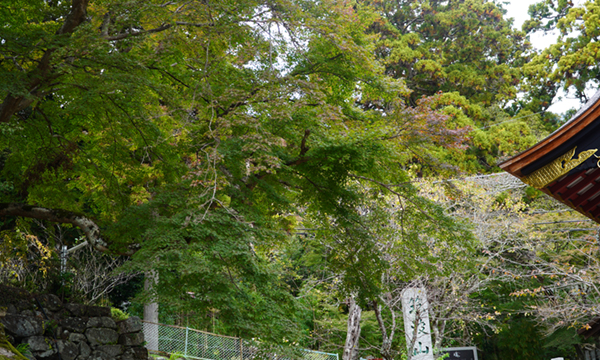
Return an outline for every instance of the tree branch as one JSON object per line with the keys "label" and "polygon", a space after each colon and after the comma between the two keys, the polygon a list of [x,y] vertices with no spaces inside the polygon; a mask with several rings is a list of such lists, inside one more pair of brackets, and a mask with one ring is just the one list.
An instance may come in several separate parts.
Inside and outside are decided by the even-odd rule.
{"label": "tree branch", "polygon": [[383,336],[383,342],[384,342],[388,339],[386,328],[381,313],[381,306],[378,304],[377,300],[373,299],[372,302],[373,307],[376,318]]}
{"label": "tree branch", "polygon": [[406,200],[414,206],[425,216],[435,223],[436,220],[423,209],[416,202],[400,193],[392,189],[392,185],[381,182],[373,179],[358,175],[349,173],[348,175],[351,177],[368,181],[375,183],[386,189],[397,196]]}
{"label": "tree branch", "polygon": [[160,32],[167,30],[175,25],[182,26],[204,27],[213,26],[209,23],[194,23],[178,21],[170,24],[164,24],[156,28],[148,30],[140,31],[129,33],[123,33],[113,36],[105,37],[106,40],[111,41],[123,40],[129,37],[133,37],[148,34]]}
{"label": "tree branch", "polygon": [[87,14],[87,9],[89,0],[73,0],[70,14],[66,18],[63,24],[59,30],[58,29],[57,35],[63,34],[67,34],[72,33],[75,29],[77,27],[86,20]]}
{"label": "tree branch", "polygon": [[120,40],[130,37],[140,36],[141,35],[155,33],[163,31],[168,29],[172,27],[174,25],[170,24],[164,24],[154,29],[152,29],[143,31],[139,31],[130,33],[122,33],[114,36],[106,37],[105,39],[109,41],[113,41]]}
{"label": "tree branch", "polygon": [[299,158],[302,158],[306,153],[309,149],[306,145],[307,140],[311,132],[309,129],[306,129],[304,135],[303,140],[302,138],[301,144]]}
{"label": "tree branch", "polygon": [[[8,122],[14,114],[26,108],[34,102],[36,98],[35,93],[45,81],[52,78],[49,73],[51,69],[50,59],[57,47],[47,49],[39,62],[37,67],[29,73],[29,83],[23,86],[28,89],[28,94],[24,95],[15,96],[9,93],[0,106],[0,123]],[[88,0],[73,0],[70,13],[66,18],[61,28],[57,31],[56,35],[71,34],[75,28],[85,21],[87,16],[87,12]]]}
{"label": "tree branch", "polygon": [[100,236],[100,229],[96,223],[87,217],[73,212],[56,209],[51,209],[24,204],[16,203],[0,203],[0,216],[15,216],[31,218],[59,223],[71,224],[80,228],[85,233],[88,243],[98,251],[109,252],[108,245]]}

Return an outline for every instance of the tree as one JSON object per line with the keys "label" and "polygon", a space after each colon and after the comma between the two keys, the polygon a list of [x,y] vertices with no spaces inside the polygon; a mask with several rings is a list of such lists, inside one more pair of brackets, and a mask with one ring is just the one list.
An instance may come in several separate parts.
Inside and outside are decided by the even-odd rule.
{"label": "tree", "polygon": [[468,99],[474,104],[491,105],[495,103],[511,100],[517,91],[519,68],[525,60],[518,57],[527,54],[529,45],[525,40],[524,33],[511,29],[511,22],[503,18],[504,12],[499,6],[492,2],[480,1],[469,1],[457,3],[451,3],[435,1],[421,4],[373,1],[373,5],[381,12],[385,20],[377,23],[378,27],[373,29],[381,33],[378,51],[385,60],[387,72],[406,79],[409,88],[414,89],[413,96],[432,95],[439,91],[446,93],[455,92]]}
{"label": "tree", "polygon": [[[427,283],[432,305],[432,328],[440,345],[452,343],[461,345],[476,342],[498,358],[513,356],[535,359],[556,356],[575,355],[576,348],[582,342],[574,332],[590,320],[598,305],[598,294],[594,287],[598,277],[595,257],[597,228],[588,219],[505,173],[461,179],[450,183],[422,184],[423,190],[444,204],[456,216],[470,219],[478,240],[475,251],[469,255],[473,258],[471,271],[463,271],[460,276],[427,278]],[[529,337],[529,341],[514,345],[515,336]]]}
{"label": "tree", "polygon": [[[405,351],[404,340],[394,336],[400,332],[402,321],[398,313],[400,309],[400,294],[414,278],[449,275],[454,271],[462,272],[469,267],[469,255],[473,240],[465,224],[445,212],[438,204],[423,197],[406,195],[419,192],[419,187],[407,182],[400,185],[389,186],[394,197],[382,195],[377,188],[365,187],[363,205],[360,209],[360,223],[350,226],[320,215],[307,218],[306,228],[315,229],[307,241],[309,245],[305,257],[312,262],[321,257],[323,272],[314,270],[314,274],[306,279],[305,287],[312,289],[316,287],[332,295],[323,301],[327,306],[316,305],[327,314],[314,334],[319,340],[326,343],[336,338],[332,333],[342,332],[339,322],[325,320],[339,316],[331,308],[347,308],[342,318],[347,321],[347,344],[344,348],[345,357],[350,357],[358,342],[357,334],[362,326],[354,315],[361,312],[371,324],[369,334],[361,335],[359,352],[361,356],[372,355],[374,351],[385,359],[392,359]],[[349,298],[348,305],[342,305],[341,299]]]}
{"label": "tree", "polygon": [[360,325],[362,309],[356,303],[355,299],[351,296],[348,301],[349,310],[348,319],[348,325],[346,341],[344,346],[343,357],[344,360],[352,360],[358,358],[358,351],[361,328]]}
{"label": "tree", "polygon": [[[598,86],[598,74],[599,70],[596,64],[598,58],[596,41],[599,37],[597,20],[595,15],[598,11],[597,4],[593,2],[586,2],[580,6],[575,6],[573,2],[553,1],[548,0],[540,2],[531,6],[529,12],[531,19],[524,24],[524,28],[527,32],[558,30],[559,34],[556,44],[551,45],[533,58],[531,62],[524,67],[524,71],[533,83],[548,87],[556,87],[550,92],[553,98],[558,88],[562,86],[565,91],[573,91],[574,95],[584,104],[588,99],[585,91]],[[552,103],[547,101],[547,107]]]}
{"label": "tree", "polygon": [[[0,110],[2,204],[0,211],[11,231],[16,216],[69,224],[81,229],[90,244],[98,250],[133,255],[124,269],[137,272],[157,272],[159,285],[151,291],[174,311],[205,319],[205,314],[218,312],[230,332],[244,336],[257,334],[274,341],[297,331],[290,321],[297,306],[289,292],[277,257],[289,238],[291,217],[319,218],[327,227],[343,229],[351,235],[343,243],[354,249],[375,248],[360,209],[372,199],[391,193],[414,206],[414,217],[434,224],[441,214],[430,204],[425,204],[414,190],[396,191],[391,184],[405,177],[406,149],[417,151],[427,144],[450,148],[461,144],[467,129],[460,126],[446,129],[447,118],[430,105],[437,97],[425,99],[414,107],[405,106],[398,95],[408,93],[402,82],[387,77],[372,54],[372,38],[364,33],[374,16],[338,2],[236,1],[207,2],[109,1],[36,2],[23,0],[3,8],[0,17],[5,29],[0,46],[1,105]],[[357,105],[362,98],[385,103],[385,112]],[[364,184],[379,188],[365,199]],[[359,285],[352,279],[356,272],[349,271],[348,285]],[[348,269],[356,269],[356,262],[350,260]],[[273,316],[267,320],[262,315],[267,311]],[[365,293],[378,289],[369,285]]]}
{"label": "tree", "polygon": [[403,79],[412,91],[407,100],[411,104],[424,95],[441,94],[435,105],[438,110],[450,116],[448,128],[469,126],[472,130],[469,141],[465,142],[468,151],[429,148],[426,154],[417,154],[412,162],[413,171],[420,175],[454,176],[447,170],[449,164],[469,173],[488,173],[496,171],[496,162],[499,157],[510,155],[531,146],[553,129],[546,116],[537,115],[540,109],[518,99],[517,93],[527,93],[526,83],[522,81],[522,67],[534,53],[524,32],[513,29],[511,20],[503,17],[505,12],[497,2],[476,0],[458,2],[434,1],[421,2],[383,1],[367,1],[380,16],[367,31],[378,36],[376,51],[385,67],[386,74],[397,79]]}

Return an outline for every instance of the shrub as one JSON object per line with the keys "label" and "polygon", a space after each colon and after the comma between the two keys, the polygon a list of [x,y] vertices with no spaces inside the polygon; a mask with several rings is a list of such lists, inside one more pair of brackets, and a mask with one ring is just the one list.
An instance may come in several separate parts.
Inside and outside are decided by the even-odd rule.
{"label": "shrub", "polygon": [[129,318],[129,314],[117,308],[111,307],[111,315],[114,321],[115,320],[117,322],[125,320],[128,318]]}

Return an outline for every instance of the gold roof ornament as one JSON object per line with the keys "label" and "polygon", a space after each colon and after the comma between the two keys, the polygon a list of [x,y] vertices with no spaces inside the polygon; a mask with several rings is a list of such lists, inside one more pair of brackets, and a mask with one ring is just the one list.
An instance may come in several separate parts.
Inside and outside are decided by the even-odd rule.
{"label": "gold roof ornament", "polygon": [[573,159],[577,147],[574,147],[573,149],[549,163],[541,168],[522,178],[523,182],[538,189],[541,189],[567,173],[582,163],[597,152],[597,149],[592,149],[581,152],[576,159]]}

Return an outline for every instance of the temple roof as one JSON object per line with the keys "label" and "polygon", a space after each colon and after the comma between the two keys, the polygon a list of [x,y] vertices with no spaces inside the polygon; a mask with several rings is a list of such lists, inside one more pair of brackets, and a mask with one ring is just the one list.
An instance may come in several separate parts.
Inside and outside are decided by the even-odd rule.
{"label": "temple roof", "polygon": [[526,183],[539,189],[597,222],[600,223],[600,170],[599,166],[600,132],[600,90],[566,123],[547,137],[532,147],[509,159],[499,164],[502,169],[519,178]]}

